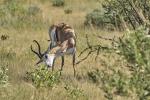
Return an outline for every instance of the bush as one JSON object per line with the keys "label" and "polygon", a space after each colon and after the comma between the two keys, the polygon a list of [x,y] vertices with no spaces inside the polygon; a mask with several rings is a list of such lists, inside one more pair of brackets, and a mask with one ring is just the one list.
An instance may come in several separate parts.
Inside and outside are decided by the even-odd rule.
{"label": "bush", "polygon": [[8,77],[7,73],[8,69],[4,66],[0,66],[0,88],[2,85],[2,87],[6,85],[8,82]]}
{"label": "bush", "polygon": [[89,80],[92,80],[93,83],[99,83],[100,74],[98,69],[94,70],[96,71],[91,71],[87,73]]}
{"label": "bush", "polygon": [[52,72],[48,70],[45,66],[42,66],[37,69],[31,72],[27,72],[26,77],[24,77],[28,80],[31,80],[32,82],[37,88],[42,87],[51,87],[52,88],[53,87],[60,82],[60,76],[59,72]]}
{"label": "bush", "polygon": [[71,100],[87,100],[87,98],[83,91],[84,90],[82,90],[77,87],[75,87],[67,85],[63,88],[67,91],[67,93],[69,98],[71,98]]}
{"label": "bush", "polygon": [[5,28],[9,27],[18,28],[16,29],[21,28],[28,28],[26,27],[30,28],[39,29],[42,27],[46,26],[47,21],[43,20],[42,13],[41,15],[42,11],[37,5],[35,5],[27,6],[27,5],[20,3],[22,2],[18,2],[14,0],[13,1],[0,4],[0,26],[4,27]]}
{"label": "bush", "polygon": [[56,7],[64,6],[65,2],[64,0],[53,0],[52,3],[53,6],[58,6]]}
{"label": "bush", "polygon": [[150,61],[149,63],[150,55],[150,38],[145,36],[145,28],[141,27],[135,31],[129,33],[125,35],[123,39],[119,39],[119,42],[117,47],[119,55],[123,56],[125,60],[127,60],[129,67],[132,71],[132,77],[130,79],[130,85],[133,86],[132,89],[135,89],[137,95],[141,100],[150,98],[149,93],[150,95],[150,89],[149,91],[150,84],[150,80],[149,76],[150,70]]}
{"label": "bush", "polygon": [[[145,0],[112,0],[104,0],[102,4],[103,11],[94,10],[94,11],[88,14],[87,15],[85,23],[88,24],[89,21],[91,25],[92,24],[95,25],[99,27],[104,25],[104,27],[107,26],[111,25],[116,28],[114,29],[120,30],[133,29],[137,29],[139,26],[147,24],[150,22],[150,17],[149,13],[150,9],[150,2],[148,2]],[[101,13],[102,12],[104,13]]]}
{"label": "bush", "polygon": [[[145,28],[141,27],[140,28],[134,31],[131,31],[125,34],[124,37],[119,38],[115,40],[110,40],[112,39],[109,40],[114,42],[111,44],[113,44],[111,49],[113,54],[111,55],[114,57],[114,51],[116,54],[115,53],[116,56],[115,57],[119,57],[118,58],[113,66],[113,64],[105,63],[107,65],[103,66],[107,69],[103,70],[96,70],[88,72],[87,74],[90,80],[99,85],[100,85],[101,89],[107,94],[105,96],[109,99],[113,99],[116,95],[125,96],[131,97],[134,96],[134,98],[138,98],[138,100],[148,100],[150,97],[150,61],[149,63],[150,55],[150,38],[145,35]],[[123,70],[121,69],[124,68],[125,68],[127,72],[127,73]],[[110,50],[108,53],[110,54]]]}
{"label": "bush", "polygon": [[[145,34],[145,28],[141,27],[135,31],[132,32],[132,31],[126,34],[123,38],[124,39],[119,39],[119,42],[117,44],[117,48],[119,55],[123,56],[128,62],[130,64],[135,68],[136,71],[137,67],[147,67],[149,70],[149,67],[148,67],[150,63],[149,64],[150,54],[150,38],[146,37]],[[142,70],[143,70],[143,68],[139,68]]]}
{"label": "bush", "polygon": [[90,13],[86,15],[86,21],[85,19],[84,24],[88,26],[91,25],[103,28],[105,27],[106,28],[107,26],[107,29],[113,29],[114,25],[113,27],[114,23],[114,20],[109,18],[112,16],[110,15],[105,15],[103,11],[98,9],[93,10],[91,13]]}
{"label": "bush", "polygon": [[3,41],[8,39],[10,37],[7,35],[1,35],[1,40],[3,40]]}
{"label": "bush", "polygon": [[72,13],[72,9],[71,8],[67,8],[64,10],[65,14],[69,14]]}
{"label": "bush", "polygon": [[102,70],[101,71],[97,69],[95,69],[95,70],[88,72],[88,76],[90,80],[91,80],[95,83],[102,85],[100,86],[102,90],[106,93],[106,98],[111,99],[112,99],[114,94],[125,96],[127,96],[129,92],[127,91],[129,91],[128,84],[129,86],[128,81],[126,77],[122,72],[113,70],[112,69]]}

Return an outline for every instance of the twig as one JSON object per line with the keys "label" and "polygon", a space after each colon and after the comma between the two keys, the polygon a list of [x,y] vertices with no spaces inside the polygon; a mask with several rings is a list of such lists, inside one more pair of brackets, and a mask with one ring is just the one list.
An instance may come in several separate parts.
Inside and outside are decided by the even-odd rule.
{"label": "twig", "polygon": [[105,40],[111,41],[117,43],[119,42],[113,39],[115,38],[112,39],[110,38],[107,38],[100,36],[96,36],[99,38]]}
{"label": "twig", "polygon": [[97,50],[92,50],[94,51],[89,51],[89,52],[86,57],[82,58],[81,60],[76,63],[77,64],[78,64],[82,62],[88,58],[92,53],[96,51]]}
{"label": "twig", "polygon": [[[100,52],[100,50],[112,50],[113,48],[106,47],[99,44],[97,45],[90,45],[89,39],[87,35],[86,34],[87,45],[88,47],[81,51],[81,52],[78,57],[80,57],[84,52],[89,51],[87,55],[85,55],[87,56],[81,59],[81,60],[76,63],[77,64],[81,63],[82,62],[88,58],[93,52],[97,52],[97,54],[95,58],[95,60],[96,60]],[[109,40],[110,40],[110,39],[109,38]]]}

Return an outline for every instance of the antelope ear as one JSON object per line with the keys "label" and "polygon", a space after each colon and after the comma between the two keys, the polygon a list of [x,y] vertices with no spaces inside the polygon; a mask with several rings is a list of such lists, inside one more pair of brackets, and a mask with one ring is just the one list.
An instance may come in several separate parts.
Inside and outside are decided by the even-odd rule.
{"label": "antelope ear", "polygon": [[61,53],[63,53],[67,51],[67,49],[63,49],[62,51],[61,49]]}
{"label": "antelope ear", "polygon": [[56,54],[56,52],[55,48],[54,48],[50,50],[49,54]]}

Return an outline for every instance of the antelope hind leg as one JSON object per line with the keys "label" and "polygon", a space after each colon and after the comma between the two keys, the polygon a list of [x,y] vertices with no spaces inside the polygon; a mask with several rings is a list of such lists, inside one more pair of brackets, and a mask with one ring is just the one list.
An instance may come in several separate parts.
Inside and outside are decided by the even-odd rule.
{"label": "antelope hind leg", "polygon": [[75,54],[73,54],[73,64],[74,74],[74,78],[76,75],[75,64]]}
{"label": "antelope hind leg", "polygon": [[63,69],[64,63],[64,56],[61,56],[62,61],[61,65],[60,74],[61,75]]}

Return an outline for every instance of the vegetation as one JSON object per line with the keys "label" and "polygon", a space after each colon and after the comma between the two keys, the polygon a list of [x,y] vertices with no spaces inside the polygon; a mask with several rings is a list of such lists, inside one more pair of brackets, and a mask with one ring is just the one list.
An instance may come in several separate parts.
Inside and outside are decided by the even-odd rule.
{"label": "vegetation", "polygon": [[[101,70],[101,71],[97,69],[93,71],[88,72],[89,79],[96,83],[100,84],[101,88],[102,89],[103,89],[106,94],[106,97],[109,99],[113,99],[115,95],[119,95],[124,96],[135,98],[141,100],[147,100],[150,98],[149,95],[149,70],[149,61],[150,57],[149,53],[150,39],[144,35],[145,31],[144,28],[141,28],[137,30],[126,34],[125,34],[123,38],[119,38],[118,40],[113,41],[112,51],[116,53],[121,60],[117,60],[124,63],[127,64],[122,67],[128,67],[128,74],[125,73],[121,70],[123,69],[115,70],[112,65],[106,68],[107,69]],[[120,64],[118,66],[116,63],[116,67],[121,67]],[[105,63],[107,67],[108,65],[110,65]],[[132,97],[134,95],[137,97]]]}
{"label": "vegetation", "polygon": [[[149,12],[150,2],[147,0],[20,0],[1,0],[0,3],[0,72],[0,100],[59,100],[63,98],[65,100],[149,100],[150,88],[149,84],[150,80],[149,76],[150,70],[149,66],[150,50],[150,38],[146,35],[149,30]],[[76,65],[77,75],[75,78],[73,75],[72,61],[70,56],[65,56],[65,62],[64,69],[61,76],[59,70],[60,70],[61,60],[58,58],[55,63],[55,71],[53,72],[42,64],[38,66],[34,65],[37,59],[31,51],[30,46],[33,40],[37,40],[40,42],[42,50],[46,50],[49,44],[48,29],[50,25],[59,23],[64,22],[72,26],[75,30],[77,37],[77,58]],[[129,31],[122,31],[127,29]]]}
{"label": "vegetation", "polygon": [[43,67],[41,67],[37,69],[36,70],[31,72],[27,72],[26,80],[27,78],[27,80],[31,80],[33,83],[37,88],[40,87],[54,87],[54,85],[58,84],[60,81],[60,74],[57,72],[53,72],[49,71],[45,66]]}
{"label": "vegetation", "polygon": [[102,28],[105,26],[110,26],[110,24],[112,28],[115,28],[119,30],[124,30],[129,28],[130,29],[135,29],[140,26],[140,25],[149,24],[150,18],[150,16],[148,12],[150,11],[150,2],[147,0],[106,0],[102,3],[103,11],[99,10],[95,10],[92,12],[88,14],[87,14],[85,22],[86,25],[93,24],[91,25],[102,26],[100,25],[104,26]]}
{"label": "vegetation", "polygon": [[53,5],[54,6],[58,6],[56,7],[64,6],[65,2],[64,0],[54,0],[52,1]]}
{"label": "vegetation", "polygon": [[5,0],[7,1],[1,3],[0,6],[0,26],[7,28],[9,27],[18,28],[35,28],[35,29],[45,26],[46,23],[46,19],[45,22],[42,17],[42,10],[36,5],[24,5],[24,3],[23,2],[19,2],[16,0],[7,0],[9,1]]}
{"label": "vegetation", "polygon": [[87,98],[83,91],[84,90],[79,89],[79,88],[67,85],[63,88],[66,90],[66,91],[68,95],[68,97],[72,99],[72,100],[83,99],[81,100],[86,100]]}
{"label": "vegetation", "polygon": [[2,86],[6,86],[8,83],[8,77],[7,73],[8,69],[4,66],[1,66],[0,69],[0,88]]}
{"label": "vegetation", "polygon": [[72,9],[70,8],[65,8],[64,11],[67,15],[68,14],[72,13]]}

